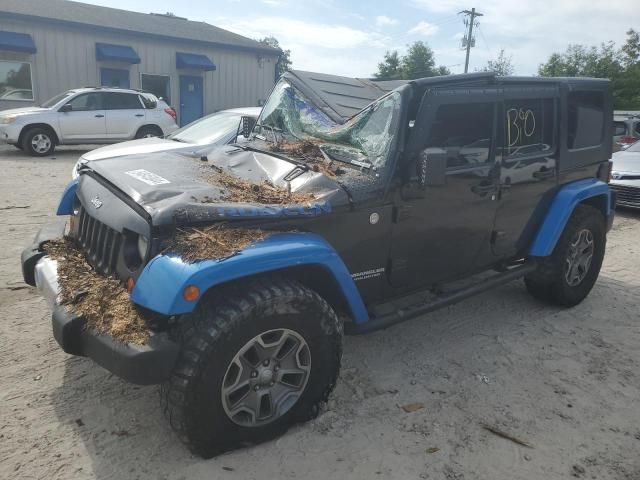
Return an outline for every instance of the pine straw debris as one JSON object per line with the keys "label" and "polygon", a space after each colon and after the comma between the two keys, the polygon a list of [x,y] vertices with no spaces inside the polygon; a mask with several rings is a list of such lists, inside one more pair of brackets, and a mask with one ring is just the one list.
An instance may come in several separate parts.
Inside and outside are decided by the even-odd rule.
{"label": "pine straw debris", "polygon": [[332,160],[325,157],[318,144],[308,140],[289,143],[276,143],[269,148],[276,153],[281,153],[294,159],[301,161],[309,166],[315,172],[319,172],[330,177],[335,177],[346,173],[338,164]]}
{"label": "pine straw debris", "polygon": [[42,246],[46,254],[58,262],[57,270],[61,304],[66,306],[73,313],[86,319],[86,328],[92,329],[102,334],[108,334],[121,342],[142,345],[148,341],[149,335],[146,323],[140,312],[130,300],[129,294],[121,282],[113,277],[108,277],[95,272],[86,260],[84,254],[71,238],[49,241]]}
{"label": "pine straw debris", "polygon": [[223,259],[232,256],[250,245],[266,238],[268,234],[258,229],[249,229],[231,228],[222,223],[202,228],[179,229],[173,240],[163,251],[178,254],[185,262],[192,263],[199,261]]}
{"label": "pine straw debris", "polygon": [[269,205],[308,204],[316,198],[312,193],[293,192],[276,186],[267,181],[257,184],[229,174],[218,167],[214,167],[215,173],[210,174],[206,177],[208,182],[219,186],[223,189],[221,199],[225,201],[244,203],[255,203]]}

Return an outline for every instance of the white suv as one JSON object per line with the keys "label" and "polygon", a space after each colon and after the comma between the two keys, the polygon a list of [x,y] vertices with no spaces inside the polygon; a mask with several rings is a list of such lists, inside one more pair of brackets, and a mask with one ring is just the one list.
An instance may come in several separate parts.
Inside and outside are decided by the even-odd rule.
{"label": "white suv", "polygon": [[94,87],[68,90],[37,107],[30,107],[7,110],[0,112],[0,142],[12,144],[34,156],[45,156],[51,154],[57,144],[83,144],[114,143],[136,138],[168,135],[177,129],[176,112],[164,102],[150,93],[127,89]]}

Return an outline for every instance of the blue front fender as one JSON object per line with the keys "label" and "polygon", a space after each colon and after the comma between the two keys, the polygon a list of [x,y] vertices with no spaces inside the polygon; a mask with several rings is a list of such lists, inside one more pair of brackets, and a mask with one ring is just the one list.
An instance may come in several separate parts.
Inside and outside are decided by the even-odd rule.
{"label": "blue front fender", "polygon": [[173,254],[157,256],[148,263],[139,277],[131,294],[131,300],[141,306],[165,315],[183,314],[193,311],[197,302],[187,301],[183,298],[183,290],[189,285],[196,285],[203,293],[213,286],[241,278],[294,266],[313,265],[323,267],[332,275],[343,294],[355,323],[362,323],[368,321],[368,315],[358,290],[348,270],[335,250],[323,239],[315,234],[303,233],[280,233],[271,235],[264,240],[250,246],[233,256],[219,260],[209,260],[193,263],[186,263],[180,258]]}
{"label": "blue front fender", "polygon": [[575,208],[578,204],[592,197],[603,197],[598,203],[608,225],[611,217],[614,213],[614,197],[609,185],[595,178],[591,178],[573,182],[562,186],[555,196],[529,250],[530,256],[550,256],[556,244]]}
{"label": "blue front fender", "polygon": [[64,190],[57,209],[56,214],[57,216],[65,215],[69,215],[73,214],[73,201],[78,185],[78,179],[75,179],[68,183]]}

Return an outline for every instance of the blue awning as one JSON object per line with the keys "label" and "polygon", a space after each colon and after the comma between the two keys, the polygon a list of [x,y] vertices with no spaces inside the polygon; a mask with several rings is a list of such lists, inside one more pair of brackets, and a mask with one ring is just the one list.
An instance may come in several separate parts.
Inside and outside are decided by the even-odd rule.
{"label": "blue awning", "polygon": [[114,61],[132,64],[139,64],[141,60],[133,48],[129,46],[119,45],[100,43],[96,43],[96,58],[100,61]]}
{"label": "blue awning", "polygon": [[33,54],[37,52],[33,39],[30,34],[12,32],[0,31],[0,50],[31,53]]}
{"label": "blue awning", "polygon": [[178,69],[183,69],[187,68],[198,69],[208,71],[216,70],[216,66],[206,55],[186,53],[176,52],[176,65]]}

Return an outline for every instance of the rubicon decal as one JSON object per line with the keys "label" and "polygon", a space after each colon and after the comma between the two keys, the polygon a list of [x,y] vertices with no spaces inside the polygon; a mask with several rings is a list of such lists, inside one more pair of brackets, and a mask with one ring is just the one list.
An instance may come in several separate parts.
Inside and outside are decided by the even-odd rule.
{"label": "rubicon decal", "polygon": [[353,280],[356,281],[373,278],[380,277],[385,270],[384,266],[379,268],[373,269],[361,272],[353,273],[352,276]]}

